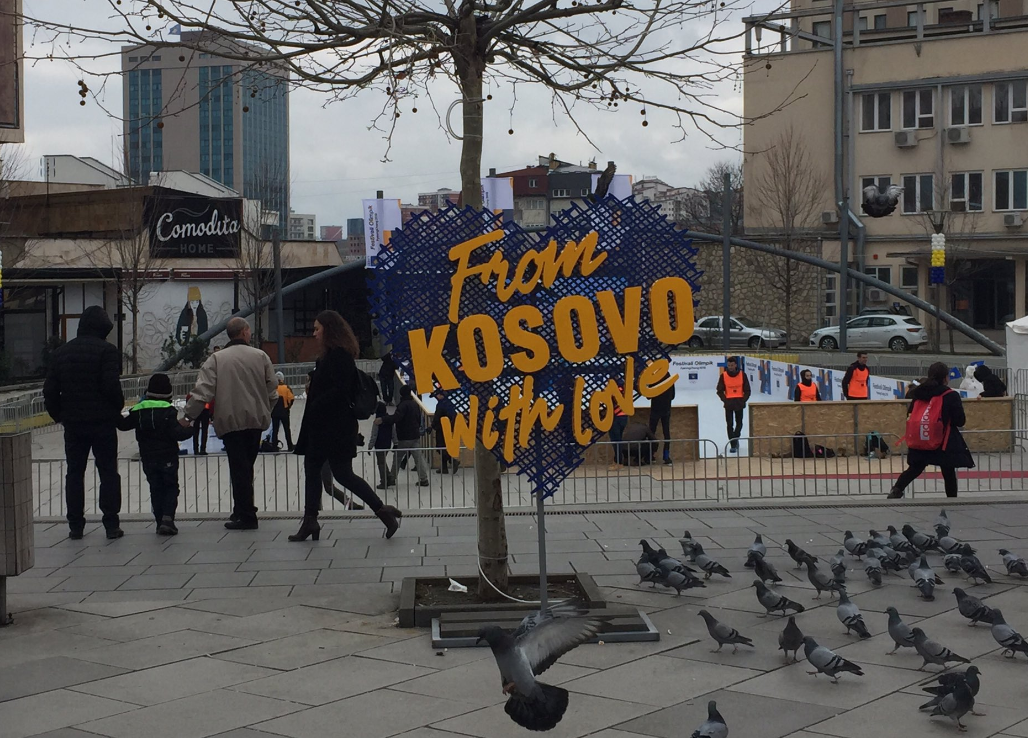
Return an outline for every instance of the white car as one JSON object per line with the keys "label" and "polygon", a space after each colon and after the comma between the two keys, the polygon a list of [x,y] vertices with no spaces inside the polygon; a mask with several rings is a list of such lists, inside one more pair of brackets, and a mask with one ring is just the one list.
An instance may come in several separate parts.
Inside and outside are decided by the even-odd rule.
{"label": "white car", "polygon": [[[901,315],[867,315],[853,318],[847,322],[847,348],[887,348],[895,352],[899,352],[914,349],[929,341],[925,328],[914,318]],[[809,345],[823,350],[833,350],[839,348],[839,326],[821,328],[810,335]]]}
{"label": "white car", "polygon": [[[775,328],[765,327],[744,317],[732,316],[729,331],[730,345],[734,347],[765,348],[775,348],[785,343],[785,331]],[[716,349],[722,346],[721,317],[713,316],[705,316],[696,321],[693,335],[686,344],[693,348],[707,347]]]}

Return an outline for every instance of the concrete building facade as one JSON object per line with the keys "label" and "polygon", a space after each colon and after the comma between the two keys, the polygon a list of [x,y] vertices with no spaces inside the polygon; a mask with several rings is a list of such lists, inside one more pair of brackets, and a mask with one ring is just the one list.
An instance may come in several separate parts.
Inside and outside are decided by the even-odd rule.
{"label": "concrete building facade", "polygon": [[316,214],[302,214],[290,212],[288,220],[288,224],[287,235],[288,239],[301,241],[306,240],[312,241],[318,239],[316,218]]}

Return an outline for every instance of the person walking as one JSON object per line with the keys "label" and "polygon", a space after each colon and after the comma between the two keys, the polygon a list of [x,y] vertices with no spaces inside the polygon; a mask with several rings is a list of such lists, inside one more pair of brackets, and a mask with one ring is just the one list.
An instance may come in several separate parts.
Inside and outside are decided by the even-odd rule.
{"label": "person walking", "polygon": [[[326,495],[333,498],[342,505],[344,509],[354,510],[359,511],[364,509],[364,505],[358,502],[351,496],[347,495],[345,491],[335,485],[330,465],[327,460],[323,465],[321,471],[321,477],[322,485]],[[307,373],[304,390],[305,394],[309,394],[314,371],[312,370]],[[323,509],[323,504],[319,509]]]}
{"label": "person walking", "polygon": [[121,481],[117,466],[118,439],[117,424],[125,403],[120,381],[121,355],[117,348],[106,340],[114,326],[103,307],[90,305],[80,316],[76,337],[55,351],[43,388],[45,409],[55,422],[63,425],[66,465],[65,490],[69,538],[77,541],[83,537],[85,522],[85,475],[89,453],[93,453],[96,469],[100,480],[99,503],[107,539],[117,539],[124,535],[120,527]]}
{"label": "person walking", "polygon": [[[958,497],[956,468],[975,468],[973,458],[959,430],[966,422],[965,414],[959,393],[949,388],[949,369],[943,362],[936,362],[929,367],[926,381],[911,389],[908,395],[912,400],[908,408],[908,428],[906,440],[908,446],[907,469],[899,476],[888,495],[888,499],[900,499],[911,482],[922,474],[928,465],[941,467],[946,497]],[[911,438],[911,421],[916,421],[918,436]]]}
{"label": "person walking", "polygon": [[179,481],[179,442],[186,440],[193,434],[192,427],[179,424],[178,412],[171,402],[173,392],[171,381],[166,374],[158,373],[151,376],[148,383],[145,399],[131,408],[128,414],[119,420],[118,429],[124,431],[134,430],[138,446],[142,469],[150,488],[151,505],[158,535],[167,536],[177,535],[175,516],[180,492]]}
{"label": "person walking", "polygon": [[395,486],[397,480],[390,473],[387,463],[387,452],[392,449],[396,441],[396,429],[394,416],[388,412],[388,406],[383,402],[379,402],[376,409],[376,416],[373,422],[371,437],[369,441],[369,448],[374,449],[379,478],[379,482],[376,486],[377,489],[384,490],[391,486]]}
{"label": "person walking", "polygon": [[457,410],[453,402],[446,397],[442,389],[437,389],[433,394],[437,402],[431,425],[435,435],[435,443],[440,452],[441,458],[441,467],[435,471],[444,475],[450,470],[452,461],[452,473],[456,474],[460,466],[459,458],[452,458],[446,449],[442,422],[443,418],[449,419],[452,429],[454,420],[457,416]]}
{"label": "person walking", "polygon": [[355,360],[359,355],[359,344],[349,324],[336,311],[326,310],[317,315],[314,325],[314,336],[321,349],[308,394],[303,418],[294,453],[304,456],[305,486],[304,514],[299,531],[288,537],[291,542],[301,542],[310,537],[319,541],[321,527],[318,521],[323,486],[320,474],[326,461],[330,466],[333,477],[346,489],[358,497],[376,514],[386,527],[386,538],[391,538],[399,527],[402,513],[394,507],[385,505],[366,481],[353,471],[353,460],[357,455],[359,431],[358,418],[352,409],[360,386]]}
{"label": "person walking", "polygon": [[818,402],[822,401],[818,386],[813,382],[811,369],[803,369],[800,374],[800,380],[796,385],[793,392],[793,400],[796,402]]}
{"label": "person walking", "polygon": [[[609,439],[613,448],[613,461],[608,468],[612,471],[620,469],[622,465],[627,464],[628,460],[627,453],[623,454],[622,442],[625,429],[628,424],[628,417],[617,402],[613,401],[613,416],[611,428],[608,432]],[[623,384],[618,384],[618,390],[619,394],[624,392]]]}
{"label": "person walking", "polygon": [[747,375],[740,369],[737,357],[731,356],[726,358],[726,368],[719,378],[716,391],[724,406],[728,436],[731,452],[739,452],[738,439],[741,435],[744,411],[751,394],[750,384]]}
{"label": "person walking", "polygon": [[841,386],[843,397],[847,400],[870,400],[870,371],[867,365],[868,356],[866,352],[857,352],[855,361],[848,368],[842,380]]}
{"label": "person walking", "polygon": [[233,500],[233,512],[225,527],[230,530],[254,530],[258,528],[257,508],[254,503],[254,466],[260,450],[261,435],[271,422],[271,409],[279,397],[277,390],[278,384],[270,358],[265,352],[249,345],[253,334],[249,325],[241,316],[228,320],[226,331],[229,341],[222,350],[212,355],[204,362],[185,408],[185,417],[179,422],[192,424],[208,403],[214,405],[216,429],[227,453]]}
{"label": "person walking", "polygon": [[659,423],[661,425],[664,438],[663,449],[663,465],[672,465],[670,454],[670,426],[672,403],[675,397],[675,387],[672,383],[667,390],[651,399],[649,422],[649,432],[654,435]]}
{"label": "person walking", "polygon": [[975,368],[973,377],[982,384],[983,390],[978,396],[982,398],[1001,397],[1006,397],[1006,384],[986,365],[982,364]]}
{"label": "person walking", "polygon": [[[207,444],[212,415],[210,403],[207,403],[196,420],[193,426],[193,452],[195,456],[207,454]],[[186,399],[187,403],[192,395],[187,395]]]}
{"label": "person walking", "polygon": [[382,392],[382,399],[388,405],[392,405],[394,397],[395,375],[398,366],[389,351],[382,358],[382,362],[378,374]]}
{"label": "person walking", "polygon": [[396,427],[397,441],[391,469],[391,475],[395,480],[398,476],[400,455],[412,456],[419,479],[418,486],[425,487],[429,486],[428,467],[420,446],[423,425],[422,410],[413,396],[413,392],[409,386],[405,385],[400,390],[400,401],[394,414]]}
{"label": "person walking", "polygon": [[280,425],[284,428],[284,435],[288,452],[292,452],[294,448],[290,427],[290,411],[296,397],[286,383],[283,372],[276,372],[276,379],[278,383],[276,391],[278,396],[271,414],[272,420],[272,434],[271,443],[277,450],[279,429]]}

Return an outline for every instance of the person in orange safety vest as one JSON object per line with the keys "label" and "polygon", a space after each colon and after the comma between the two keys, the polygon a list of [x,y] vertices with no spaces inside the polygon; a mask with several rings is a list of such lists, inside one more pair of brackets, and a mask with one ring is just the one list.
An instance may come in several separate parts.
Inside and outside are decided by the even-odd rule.
{"label": "person in orange safety vest", "polygon": [[793,396],[793,400],[797,402],[820,402],[821,398],[818,385],[813,382],[812,377],[812,371],[804,369],[800,374],[800,380],[794,388]]}
{"label": "person in orange safety vest", "polygon": [[870,399],[870,371],[867,365],[867,352],[857,352],[855,361],[849,366],[842,380],[842,393],[844,398],[848,400],[865,400]]}
{"label": "person in orange safety vest", "polygon": [[725,409],[726,422],[731,452],[738,452],[738,439],[741,434],[744,410],[751,393],[748,377],[740,369],[737,357],[732,356],[726,358],[726,370],[722,373],[717,386],[717,394],[722,401]]}

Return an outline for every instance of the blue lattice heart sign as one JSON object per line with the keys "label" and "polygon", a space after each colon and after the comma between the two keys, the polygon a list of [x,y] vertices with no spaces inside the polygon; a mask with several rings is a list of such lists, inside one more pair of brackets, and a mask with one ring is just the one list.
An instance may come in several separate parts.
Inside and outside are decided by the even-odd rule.
{"label": "blue lattice heart sign", "polygon": [[608,198],[585,206],[576,205],[553,216],[555,224],[542,234],[531,234],[493,214],[455,207],[408,221],[381,253],[371,278],[373,311],[378,329],[398,363],[413,380],[420,395],[442,389],[457,408],[458,416],[452,424],[444,420],[444,435],[450,455],[478,440],[531,482],[536,493],[548,498],[582,462],[583,451],[610,429],[616,406],[633,415],[635,396],[654,397],[676,379],[668,374],[668,346],[682,343],[692,335],[694,302],[700,276],[691,242],[652,203]]}

